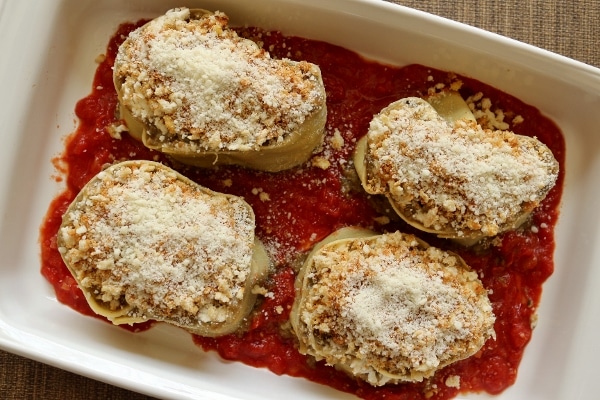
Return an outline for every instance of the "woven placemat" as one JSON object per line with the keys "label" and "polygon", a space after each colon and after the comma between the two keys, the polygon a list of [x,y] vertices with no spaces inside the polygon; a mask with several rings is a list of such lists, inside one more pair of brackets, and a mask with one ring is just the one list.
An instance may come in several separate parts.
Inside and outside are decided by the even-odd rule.
{"label": "woven placemat", "polygon": [[484,1],[478,0],[395,0],[391,2],[434,14],[521,41],[600,68],[600,52],[598,48],[600,37],[600,2],[596,0],[510,0],[500,1],[488,0]]}
{"label": "woven placemat", "polygon": [[9,353],[0,351],[0,396],[0,400],[117,400],[121,399],[134,400],[147,400],[153,398],[103,383],[56,368]]}
{"label": "woven placemat", "polygon": [[[394,0],[395,3],[428,12],[515,39],[574,59],[600,68],[600,58],[597,46],[597,39],[600,35],[600,1],[596,0],[508,0],[504,1],[488,0]],[[7,400],[39,399],[44,400],[69,400],[73,399],[104,400],[108,399],[147,400],[151,398],[80,376],[8,353],[0,351],[0,399]]]}

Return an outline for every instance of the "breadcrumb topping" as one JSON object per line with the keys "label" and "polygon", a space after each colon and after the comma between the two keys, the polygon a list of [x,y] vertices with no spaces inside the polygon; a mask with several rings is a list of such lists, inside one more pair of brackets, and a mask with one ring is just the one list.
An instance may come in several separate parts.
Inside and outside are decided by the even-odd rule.
{"label": "breadcrumb topping", "polygon": [[443,120],[427,102],[418,98],[408,98],[399,101],[397,107],[390,106],[372,120],[368,134],[368,147],[366,157],[368,186],[376,193],[387,194],[402,211],[425,227],[437,231],[453,231],[462,236],[470,232],[480,232],[487,236],[494,236],[538,205],[555,183],[558,175],[558,163],[545,145],[533,138],[517,135],[509,131],[483,129],[473,121],[457,120],[453,126]]}
{"label": "breadcrumb topping", "polygon": [[319,67],[311,63],[271,59],[269,54],[252,41],[239,37],[235,31],[228,28],[228,18],[223,12],[207,13],[197,18],[186,8],[175,8],[133,32],[119,49],[115,63],[115,83],[120,94],[120,102],[135,117],[151,128],[146,132],[151,143],[168,148],[191,151],[256,150],[265,145],[281,142],[325,103]]}
{"label": "breadcrumb topping", "polygon": [[439,368],[474,354],[488,338],[494,336],[493,325],[495,320],[487,293],[474,271],[470,270],[458,256],[424,244],[413,236],[397,232],[365,238],[335,241],[324,246],[314,255],[305,272],[306,276],[298,311],[301,324],[298,335],[307,353],[346,370],[374,385],[382,385],[388,382],[421,380],[432,375]]}
{"label": "breadcrumb topping", "polygon": [[248,205],[240,198],[218,194],[183,180],[175,171],[154,162],[125,162],[107,168],[90,181],[66,213],[57,238],[60,253],[81,287],[108,313],[126,311],[129,317],[164,320],[187,327],[205,323],[222,323],[241,306],[250,269],[254,243],[254,214]]}

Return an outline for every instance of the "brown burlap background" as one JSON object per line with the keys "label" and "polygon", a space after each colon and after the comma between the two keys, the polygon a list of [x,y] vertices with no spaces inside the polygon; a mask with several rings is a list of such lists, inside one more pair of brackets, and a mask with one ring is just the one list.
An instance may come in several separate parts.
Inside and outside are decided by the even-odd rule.
{"label": "brown burlap background", "polygon": [[[600,68],[600,52],[598,48],[598,40],[600,33],[600,0],[443,0],[395,0],[394,2],[484,29],[540,47]],[[5,400],[14,399],[69,400],[73,399],[100,400],[114,400],[125,399],[130,400],[149,399],[151,398],[109,385],[14,355],[0,351],[0,399]]]}

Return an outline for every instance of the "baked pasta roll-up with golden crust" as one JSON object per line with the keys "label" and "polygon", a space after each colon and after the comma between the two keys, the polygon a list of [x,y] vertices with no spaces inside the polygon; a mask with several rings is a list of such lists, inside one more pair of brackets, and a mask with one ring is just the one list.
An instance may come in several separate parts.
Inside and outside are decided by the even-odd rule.
{"label": "baked pasta roll-up with golden crust", "polygon": [[322,143],[327,113],[325,91],[319,67],[309,62],[284,59],[272,59],[268,52],[252,41],[238,36],[236,32],[228,27],[228,17],[223,13],[177,7],[132,32],[118,50],[114,68],[114,82],[119,99],[121,116],[125,121],[131,134],[150,148],[163,152],[184,163],[204,167],[222,164],[234,164],[264,171],[279,171],[299,165],[308,160],[314,150]]}
{"label": "baked pasta roll-up with golden crust", "polygon": [[269,263],[265,250],[254,234],[255,225],[253,209],[241,198],[215,192],[201,186],[162,164],[148,161],[127,161],[110,166],[91,179],[67,209],[57,235],[57,243],[60,254],[80,287],[92,309],[115,324],[128,324],[153,320],[166,322],[203,336],[217,336],[237,330],[253,307],[256,298],[251,289],[264,279]]}
{"label": "baked pasta roll-up with golden crust", "polygon": [[399,216],[416,228],[442,237],[463,240],[468,243],[519,227],[546,196],[557,180],[559,165],[549,148],[535,138],[516,134],[510,131],[484,129],[478,125],[469,108],[458,93],[442,93],[426,100],[414,97],[397,100],[373,117],[367,134],[359,141],[354,157],[355,166],[363,186],[368,193],[384,195]]}
{"label": "baked pasta roll-up with golden crust", "polygon": [[375,386],[410,381],[419,381],[431,376],[442,367],[475,354],[489,338],[495,337],[493,326],[495,319],[487,292],[476,275],[458,255],[432,247],[414,236],[398,232],[379,234],[356,228],[344,228],[317,244],[302,267],[296,281],[296,298],[291,315],[291,323],[298,340],[300,352],[315,357]]}

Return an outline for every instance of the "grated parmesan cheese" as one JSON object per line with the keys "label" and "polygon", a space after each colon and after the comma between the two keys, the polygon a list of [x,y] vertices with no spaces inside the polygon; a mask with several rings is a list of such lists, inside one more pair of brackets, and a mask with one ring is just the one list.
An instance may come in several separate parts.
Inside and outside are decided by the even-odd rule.
{"label": "grated parmesan cheese", "polygon": [[298,313],[295,329],[303,352],[342,368],[374,385],[382,385],[388,382],[419,381],[431,375],[439,368],[476,353],[487,339],[494,336],[493,325],[495,320],[487,293],[474,271],[470,270],[458,256],[426,245],[413,236],[397,233],[333,241],[322,246],[310,258],[304,268],[301,296],[293,312]]}
{"label": "grated parmesan cheese", "polygon": [[210,191],[193,183],[167,167],[153,162],[132,161],[113,165],[101,172],[87,184],[65,214],[57,239],[60,253],[82,289],[105,315],[126,321],[150,319],[164,320],[193,330],[204,324],[226,324],[235,316],[248,300],[246,285],[252,275],[253,253],[255,249],[253,212],[243,199]]}
{"label": "grated parmesan cheese", "polygon": [[407,98],[394,103],[385,109],[372,120],[367,137],[368,143],[365,158],[367,169],[366,187],[372,193],[387,194],[395,208],[407,218],[434,232],[455,232],[459,238],[475,231],[487,236],[493,236],[507,228],[513,228],[517,221],[537,206],[553,186],[558,176],[558,164],[547,147],[535,139],[500,130],[484,130],[473,121],[459,120],[452,125],[444,120],[426,101],[418,98]]}
{"label": "grated parmesan cheese", "polygon": [[188,8],[175,8],[133,32],[119,49],[115,62],[115,80],[121,103],[133,116],[152,128],[146,132],[151,142],[175,149],[187,148],[190,152],[230,150],[235,151],[256,150],[265,145],[280,142],[301,127],[308,118],[324,106],[325,96],[318,67],[311,63],[271,59],[269,54],[252,41],[238,37],[237,33],[227,27],[228,18],[223,12],[207,13],[197,18]]}

